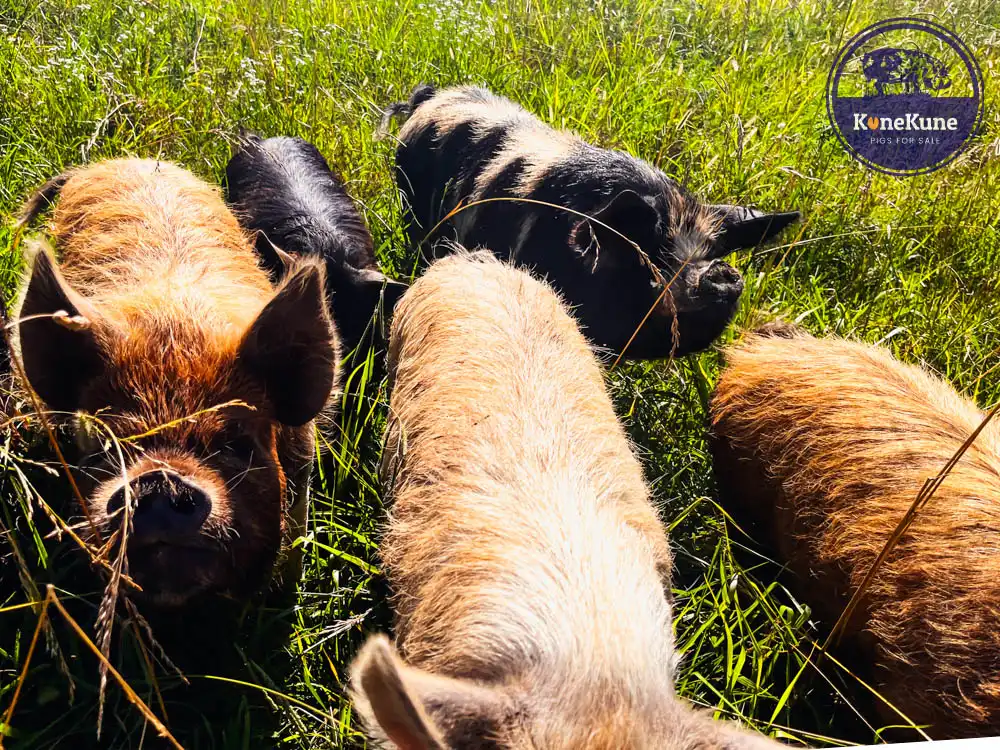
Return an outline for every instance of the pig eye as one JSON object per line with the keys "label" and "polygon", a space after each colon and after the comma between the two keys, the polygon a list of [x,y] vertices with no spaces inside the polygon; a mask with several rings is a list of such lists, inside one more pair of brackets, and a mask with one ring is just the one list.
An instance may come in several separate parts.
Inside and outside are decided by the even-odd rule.
{"label": "pig eye", "polygon": [[224,459],[236,460],[243,464],[248,464],[263,454],[255,437],[238,423],[230,422],[212,441],[213,452],[217,453]]}
{"label": "pig eye", "polygon": [[247,436],[242,436],[230,443],[229,448],[232,453],[241,459],[249,461],[252,459],[256,451],[256,444],[254,440]]}
{"label": "pig eye", "polygon": [[226,436],[223,449],[225,453],[236,458],[244,463],[249,463],[258,452],[256,441],[251,437],[244,433],[234,431]]}
{"label": "pig eye", "polygon": [[92,461],[94,457],[101,458],[109,447],[103,439],[99,428],[86,419],[78,418],[75,433],[75,441],[80,455]]}

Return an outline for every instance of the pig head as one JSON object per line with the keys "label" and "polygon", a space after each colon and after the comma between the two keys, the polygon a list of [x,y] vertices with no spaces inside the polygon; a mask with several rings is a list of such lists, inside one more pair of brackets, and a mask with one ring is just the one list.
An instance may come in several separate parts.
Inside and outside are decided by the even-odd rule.
{"label": "pig head", "polygon": [[298,267],[263,307],[251,302],[246,325],[221,322],[206,303],[203,318],[182,313],[198,307],[198,286],[176,291],[176,297],[106,297],[98,303],[82,295],[65,279],[48,252],[37,254],[20,310],[19,341],[26,379],[51,411],[73,413],[81,456],[79,468],[91,528],[103,539],[127,548],[126,572],[142,587],[141,597],[157,605],[175,606],[208,592],[246,597],[266,581],[278,554],[292,501],[290,484],[311,462],[312,421],[323,409],[334,385],[337,359],[335,334],[324,303],[323,270],[318,264]]}

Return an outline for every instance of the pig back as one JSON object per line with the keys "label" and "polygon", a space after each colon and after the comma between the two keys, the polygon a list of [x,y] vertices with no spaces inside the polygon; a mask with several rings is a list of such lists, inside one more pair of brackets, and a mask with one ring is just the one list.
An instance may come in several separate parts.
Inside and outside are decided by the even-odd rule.
{"label": "pig back", "polygon": [[[588,344],[556,294],[543,283],[482,253],[449,256],[435,263],[402,299],[396,310],[390,344],[390,368],[393,387],[382,470],[394,502],[382,552],[397,599],[401,647],[409,662],[446,673],[483,678],[553,655],[569,642],[624,643],[659,649],[669,658],[669,608],[662,588],[671,568],[666,536],[648,497],[641,470],[605,391],[602,371]],[[622,622],[606,611],[630,596],[652,616],[637,616],[644,634],[624,636]]]}
{"label": "pig back", "polygon": [[[738,515],[755,519],[794,574],[804,599],[830,624],[836,620],[928,480],[936,477],[982,422],[984,414],[946,382],[919,367],[898,362],[883,348],[837,339],[817,339],[798,331],[789,337],[753,335],[731,349],[712,402],[716,468],[726,501]],[[993,422],[978,435],[880,567],[844,632],[864,653],[864,667],[874,663],[881,694],[917,723],[931,723],[931,737],[973,736],[1000,727],[1000,616],[998,579],[1000,518],[995,499],[1000,493],[1000,432]],[[887,721],[899,722],[895,712],[880,705]]]}

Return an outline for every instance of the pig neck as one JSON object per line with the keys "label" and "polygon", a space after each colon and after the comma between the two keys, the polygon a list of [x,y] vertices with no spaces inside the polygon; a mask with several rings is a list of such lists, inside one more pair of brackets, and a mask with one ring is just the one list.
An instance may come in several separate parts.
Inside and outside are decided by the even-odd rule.
{"label": "pig neck", "polygon": [[96,165],[69,183],[54,215],[54,235],[60,252],[62,273],[80,294],[90,298],[101,313],[132,325],[186,321],[210,334],[216,331],[228,337],[249,325],[272,294],[267,274],[259,267],[247,237],[214,190],[190,174],[170,164],[138,160],[123,160]]}

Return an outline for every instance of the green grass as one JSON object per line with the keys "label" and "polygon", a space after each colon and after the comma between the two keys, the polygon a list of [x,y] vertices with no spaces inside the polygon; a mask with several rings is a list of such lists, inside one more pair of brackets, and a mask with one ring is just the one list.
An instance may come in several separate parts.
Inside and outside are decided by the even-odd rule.
{"label": "green grass", "polygon": [[[736,256],[748,286],[733,332],[778,314],[818,332],[884,343],[905,361],[927,363],[984,406],[1000,398],[998,296],[1000,186],[997,76],[1000,11],[993,2],[844,3],[807,0],[800,2],[509,0],[162,0],[152,2],[0,0],[0,288],[11,300],[21,268],[9,225],[20,203],[38,184],[69,165],[127,154],[167,157],[217,182],[241,126],[266,135],[295,134],[315,142],[341,172],[365,211],[384,267],[400,273],[406,260],[400,206],[392,179],[392,144],[371,138],[382,105],[405,97],[416,83],[482,83],[594,142],[640,154],[715,202],[742,202],[805,213],[785,246]],[[823,632],[787,591],[779,567],[753,554],[753,541],[726,529],[715,495],[705,443],[705,408],[721,359],[715,350],[682,361],[621,367],[610,378],[616,404],[634,436],[676,551],[676,638],[685,655],[677,689],[683,696],[776,735],[814,744],[877,740],[879,728],[856,680],[830,662],[802,670],[803,657]],[[346,666],[367,632],[389,627],[384,583],[377,574],[377,531],[382,509],[377,475],[378,445],[385,413],[383,384],[367,382],[364,398],[351,403],[342,430],[328,435],[316,483],[303,582],[295,594],[247,611],[225,641],[223,667],[196,660],[186,688],[163,666],[156,670],[172,730],[190,748],[320,748],[362,745],[342,687]],[[847,157],[828,125],[824,105],[825,77],[841,41],[870,22],[903,13],[927,15],[952,28],[977,52],[987,80],[984,129],[960,161],[933,175],[901,179],[871,173]],[[0,561],[1,607],[34,601],[52,581],[86,631],[93,632],[101,582],[81,574],[70,542],[47,538],[53,524],[39,509],[39,497],[66,515],[72,511],[65,486],[33,424],[8,425],[0,436],[0,518],[11,550]],[[11,748],[157,747],[119,687],[110,686],[102,740],[95,740],[97,664],[57,614],[54,629],[32,662],[5,741]],[[0,609],[0,710],[9,705],[38,616],[31,608]],[[140,696],[161,712],[128,625],[116,629],[113,657]],[[198,632],[200,622],[169,625]]]}

